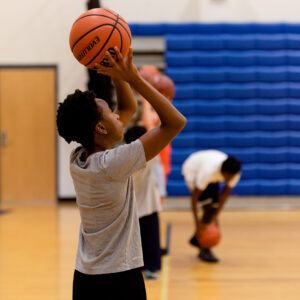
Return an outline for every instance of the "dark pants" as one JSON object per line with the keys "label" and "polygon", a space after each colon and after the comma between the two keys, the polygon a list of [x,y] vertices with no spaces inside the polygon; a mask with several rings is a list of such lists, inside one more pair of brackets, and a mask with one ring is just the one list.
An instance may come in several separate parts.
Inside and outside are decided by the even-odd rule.
{"label": "dark pants", "polygon": [[209,199],[213,200],[209,203],[203,205],[203,214],[202,221],[205,225],[211,222],[214,216],[218,209],[219,197],[219,183],[212,183],[207,186],[207,187],[202,193],[199,198],[200,203],[201,202]]}
{"label": "dark pants", "polygon": [[139,218],[141,237],[143,254],[144,262],[144,269],[154,272],[155,271],[159,271],[161,268],[161,254],[160,245],[159,224],[158,213],[153,213],[153,214]]}
{"label": "dark pants", "polygon": [[146,300],[146,293],[143,276],[140,269],[134,269],[128,271],[116,273],[96,275],[87,275],[75,270],[74,274],[73,285],[73,300],[142,300]]}

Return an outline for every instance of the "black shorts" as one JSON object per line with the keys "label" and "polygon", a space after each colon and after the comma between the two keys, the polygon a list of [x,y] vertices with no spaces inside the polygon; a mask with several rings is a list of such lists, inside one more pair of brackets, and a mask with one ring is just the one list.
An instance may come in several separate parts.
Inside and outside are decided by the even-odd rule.
{"label": "black shorts", "polygon": [[75,270],[74,274],[73,285],[73,300],[142,300],[146,300],[146,293],[144,281],[142,273],[140,268],[131,270],[117,273],[94,275],[87,275]]}
{"label": "black shorts", "polygon": [[142,269],[148,270],[153,272],[161,270],[161,254],[160,243],[159,224],[158,213],[156,212],[152,214],[139,218],[141,237],[142,246],[144,261],[144,268]]}
{"label": "black shorts", "polygon": [[218,203],[219,201],[219,183],[212,183],[207,186],[207,187],[201,194],[198,200],[199,201],[201,202],[207,200],[207,199],[211,199],[212,201],[212,203]]}
{"label": "black shorts", "polygon": [[[206,189],[203,191],[198,200],[198,201],[202,202],[202,206],[203,212],[202,221],[205,225],[211,223],[218,210],[219,200],[219,183],[213,183],[208,185]],[[205,200],[209,200],[208,202]]]}

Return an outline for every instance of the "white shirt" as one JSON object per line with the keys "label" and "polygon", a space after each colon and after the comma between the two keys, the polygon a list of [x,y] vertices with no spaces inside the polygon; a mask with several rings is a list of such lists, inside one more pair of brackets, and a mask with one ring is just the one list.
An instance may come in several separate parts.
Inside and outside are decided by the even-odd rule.
{"label": "white shirt", "polygon": [[[199,151],[192,154],[187,158],[183,164],[182,169],[182,174],[184,177],[186,183],[191,191],[197,188],[202,191],[205,190],[208,185],[212,183],[225,182],[225,179],[221,172],[221,168],[223,163],[228,157],[228,155],[220,151],[216,150],[206,150],[202,151]],[[237,173],[229,182],[225,183],[231,188],[235,187],[240,179],[241,173]]]}
{"label": "white shirt", "polygon": [[136,198],[137,206],[138,217],[140,218],[161,210],[160,199],[160,191],[155,172],[156,165],[160,163],[159,157],[156,157],[151,160],[147,162],[146,168],[141,169],[133,174],[133,179]]}

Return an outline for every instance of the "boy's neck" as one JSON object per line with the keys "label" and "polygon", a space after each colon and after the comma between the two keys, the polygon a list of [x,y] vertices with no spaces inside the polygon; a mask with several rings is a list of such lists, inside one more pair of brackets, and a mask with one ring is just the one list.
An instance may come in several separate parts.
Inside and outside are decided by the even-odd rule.
{"label": "boy's neck", "polygon": [[91,149],[87,149],[87,152],[88,156],[94,153],[99,152],[100,152],[113,148],[113,147],[114,146],[109,143],[103,143],[103,141],[100,145],[100,143],[95,143],[95,144]]}

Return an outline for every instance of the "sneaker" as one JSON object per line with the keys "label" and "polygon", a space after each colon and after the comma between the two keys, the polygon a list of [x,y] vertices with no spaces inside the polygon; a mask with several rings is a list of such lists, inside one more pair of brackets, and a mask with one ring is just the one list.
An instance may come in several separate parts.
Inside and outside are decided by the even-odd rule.
{"label": "sneaker", "polygon": [[157,272],[153,272],[148,270],[145,270],[144,273],[146,279],[149,280],[157,280],[158,278],[159,277]]}
{"label": "sneaker", "polygon": [[216,257],[215,256],[210,249],[201,249],[201,250],[198,256],[200,260],[210,263],[215,263],[219,262],[219,259]]}
{"label": "sneaker", "polygon": [[190,239],[189,243],[191,244],[191,245],[201,249],[200,245],[199,244],[195,235]]}
{"label": "sneaker", "polygon": [[165,248],[161,248],[160,250],[161,256],[168,255],[169,254],[167,249]]}

